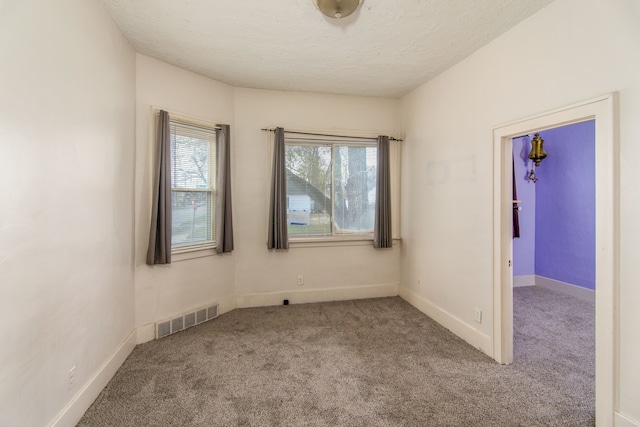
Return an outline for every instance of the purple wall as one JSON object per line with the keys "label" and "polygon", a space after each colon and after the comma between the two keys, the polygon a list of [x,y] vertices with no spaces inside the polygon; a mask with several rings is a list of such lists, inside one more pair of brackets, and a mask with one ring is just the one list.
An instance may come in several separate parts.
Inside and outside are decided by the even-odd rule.
{"label": "purple wall", "polygon": [[541,132],[547,157],[536,170],[539,180],[535,185],[536,189],[535,220],[535,274],[590,289],[595,289],[595,121],[590,121]]}

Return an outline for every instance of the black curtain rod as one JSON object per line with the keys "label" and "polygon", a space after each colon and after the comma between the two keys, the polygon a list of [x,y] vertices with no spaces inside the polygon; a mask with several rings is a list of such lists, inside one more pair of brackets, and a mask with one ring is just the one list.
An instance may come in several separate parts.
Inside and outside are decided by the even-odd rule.
{"label": "black curtain rod", "polygon": [[517,139],[525,137],[529,137],[530,135],[528,134],[524,134],[526,135],[515,136],[517,137],[512,137],[512,139]]}
{"label": "black curtain rod", "polygon": [[[377,140],[377,138],[375,137],[350,136],[342,135],[323,134],[317,133],[290,131],[284,130],[285,133],[299,134],[301,135],[322,136],[326,137],[349,138],[358,139],[371,140]],[[260,129],[263,131],[275,132],[275,129],[265,128]],[[390,140],[402,142],[402,139],[397,139],[393,137],[389,137]]]}

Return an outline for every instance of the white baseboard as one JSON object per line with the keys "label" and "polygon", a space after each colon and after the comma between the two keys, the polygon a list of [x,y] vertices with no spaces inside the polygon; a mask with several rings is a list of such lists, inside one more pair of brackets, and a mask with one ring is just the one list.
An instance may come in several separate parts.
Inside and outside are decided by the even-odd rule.
{"label": "white baseboard", "polygon": [[399,290],[400,297],[431,318],[474,347],[491,357],[492,357],[493,345],[491,337],[470,326],[426,299],[401,286]]}
{"label": "white baseboard", "polygon": [[535,286],[536,282],[536,276],[534,275],[520,275],[518,276],[513,276],[513,287]]}
{"label": "white baseboard", "polygon": [[219,300],[219,309],[218,314],[220,315],[231,311],[237,308],[236,302],[236,298],[234,297],[231,297]]}
{"label": "white baseboard", "polygon": [[136,328],[136,344],[142,344],[151,341],[155,339],[155,323],[151,323],[140,327]]}
{"label": "white baseboard", "polygon": [[568,283],[567,283],[537,275],[535,277],[535,285],[541,287],[557,291],[574,297],[589,302],[595,303],[595,291]]}
{"label": "white baseboard", "polygon": [[614,426],[617,427],[640,427],[640,422],[631,419],[618,412],[616,412],[614,416]]}
{"label": "white baseboard", "polygon": [[89,380],[76,394],[72,399],[51,423],[50,427],[71,427],[75,426],[100,393],[115,374],[135,347],[137,338],[137,333],[135,329],[119,346],[114,352],[93,375]]}
{"label": "white baseboard", "polygon": [[[136,344],[142,344],[156,339],[156,322],[141,326],[136,329]],[[230,297],[219,300],[219,302],[212,302],[206,305],[213,305],[218,304],[218,315],[226,313],[236,308],[235,301],[235,297]],[[190,310],[187,310],[182,314],[191,312],[203,306],[199,305],[198,307],[194,307]],[[160,320],[165,320],[171,318],[171,316]],[[177,316],[180,314],[174,314]]]}
{"label": "white baseboard", "polygon": [[289,304],[297,304],[358,299],[398,296],[398,291],[399,285],[395,284],[388,284],[384,285],[358,286],[357,287],[301,290],[243,295],[236,296],[236,307],[240,308],[282,305],[285,299],[289,300]]}

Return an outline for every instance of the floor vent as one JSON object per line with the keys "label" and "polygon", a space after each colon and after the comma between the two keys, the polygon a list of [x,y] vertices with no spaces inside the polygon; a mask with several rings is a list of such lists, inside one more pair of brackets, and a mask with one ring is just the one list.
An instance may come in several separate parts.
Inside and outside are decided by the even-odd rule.
{"label": "floor vent", "polygon": [[218,316],[218,304],[207,306],[171,319],[164,320],[156,323],[156,339],[162,338],[190,327],[205,322]]}

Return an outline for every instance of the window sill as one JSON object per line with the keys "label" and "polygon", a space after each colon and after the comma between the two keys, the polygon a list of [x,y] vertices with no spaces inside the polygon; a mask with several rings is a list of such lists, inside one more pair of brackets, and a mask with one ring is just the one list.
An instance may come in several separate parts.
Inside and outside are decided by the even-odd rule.
{"label": "window sill", "polygon": [[216,255],[216,247],[209,247],[205,248],[186,250],[177,250],[176,252],[172,252],[171,258],[172,262],[178,262],[193,259],[211,256]]}
{"label": "window sill", "polygon": [[[303,238],[289,238],[289,248],[330,247],[355,246],[373,246],[373,238],[369,236],[347,237],[341,236],[332,236],[334,237],[312,238],[307,237]],[[395,246],[400,242],[401,238],[393,238],[391,243]]]}

